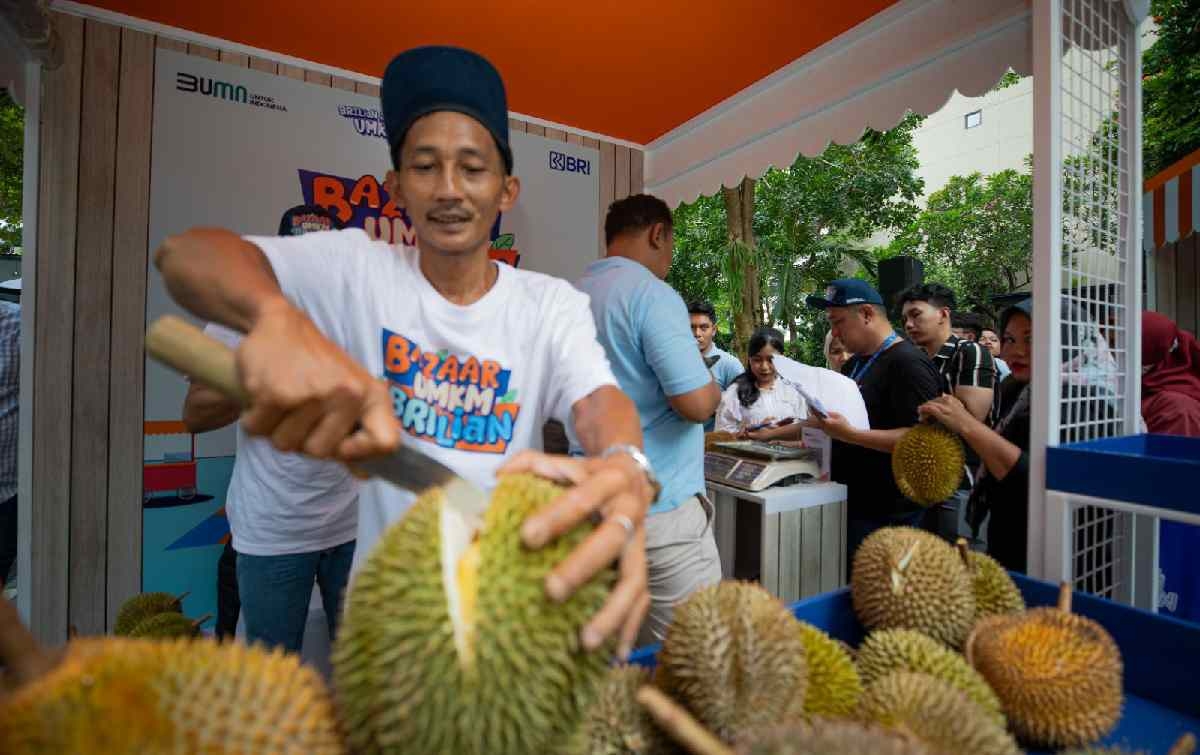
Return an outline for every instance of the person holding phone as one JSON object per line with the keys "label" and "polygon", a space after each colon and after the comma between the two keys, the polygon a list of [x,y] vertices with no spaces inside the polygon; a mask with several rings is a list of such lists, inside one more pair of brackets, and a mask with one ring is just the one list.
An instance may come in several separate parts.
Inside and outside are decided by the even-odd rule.
{"label": "person holding phone", "polygon": [[749,357],[746,371],[725,390],[717,412],[716,431],[733,433],[742,438],[765,441],[778,440],[799,440],[803,427],[796,421],[808,417],[807,405],[797,387],[787,380],[780,377],[774,366],[774,359],[784,352],[783,335],[771,328],[762,328],[754,333],[749,342]]}

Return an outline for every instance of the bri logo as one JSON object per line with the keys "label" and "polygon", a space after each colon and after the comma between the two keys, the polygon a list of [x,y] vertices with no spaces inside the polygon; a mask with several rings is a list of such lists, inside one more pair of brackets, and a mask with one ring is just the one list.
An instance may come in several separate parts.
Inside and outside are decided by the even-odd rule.
{"label": "bri logo", "polygon": [[590,161],[552,150],[549,153],[549,165],[550,169],[558,171],[578,173],[585,175],[590,175]]}

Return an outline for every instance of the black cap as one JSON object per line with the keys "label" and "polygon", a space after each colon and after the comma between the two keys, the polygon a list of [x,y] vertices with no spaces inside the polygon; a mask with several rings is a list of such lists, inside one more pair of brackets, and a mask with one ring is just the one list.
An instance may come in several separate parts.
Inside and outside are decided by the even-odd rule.
{"label": "black cap", "polygon": [[322,206],[316,205],[298,205],[285,211],[281,218],[278,235],[283,236],[302,235],[309,232],[335,230],[340,230],[345,226],[335,215]]}
{"label": "black cap", "polygon": [[381,106],[390,151],[395,165],[399,147],[412,124],[418,119],[433,112],[452,111],[468,115],[482,124],[493,136],[502,155],[508,172],[512,173],[513,157],[509,143],[508,112],[504,85],[499,73],[493,65],[479,54],[461,48],[444,46],[423,46],[402,52],[389,63],[382,79],[381,92]]}

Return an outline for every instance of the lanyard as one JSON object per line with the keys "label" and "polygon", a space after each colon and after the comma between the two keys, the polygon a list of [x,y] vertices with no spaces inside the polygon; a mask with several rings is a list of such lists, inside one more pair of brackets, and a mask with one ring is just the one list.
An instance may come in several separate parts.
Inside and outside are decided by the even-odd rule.
{"label": "lanyard", "polygon": [[852,379],[861,384],[861,380],[877,358],[885,350],[894,342],[898,339],[897,333],[892,332],[883,342],[877,351],[865,362],[856,367],[851,376]]}

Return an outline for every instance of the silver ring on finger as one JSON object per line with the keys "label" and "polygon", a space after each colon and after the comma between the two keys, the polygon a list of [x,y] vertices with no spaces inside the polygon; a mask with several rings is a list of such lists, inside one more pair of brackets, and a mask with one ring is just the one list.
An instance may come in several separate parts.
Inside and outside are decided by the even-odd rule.
{"label": "silver ring on finger", "polygon": [[615,512],[607,517],[610,521],[614,521],[624,529],[626,534],[624,547],[632,541],[635,531],[635,525],[633,521],[629,516]]}

